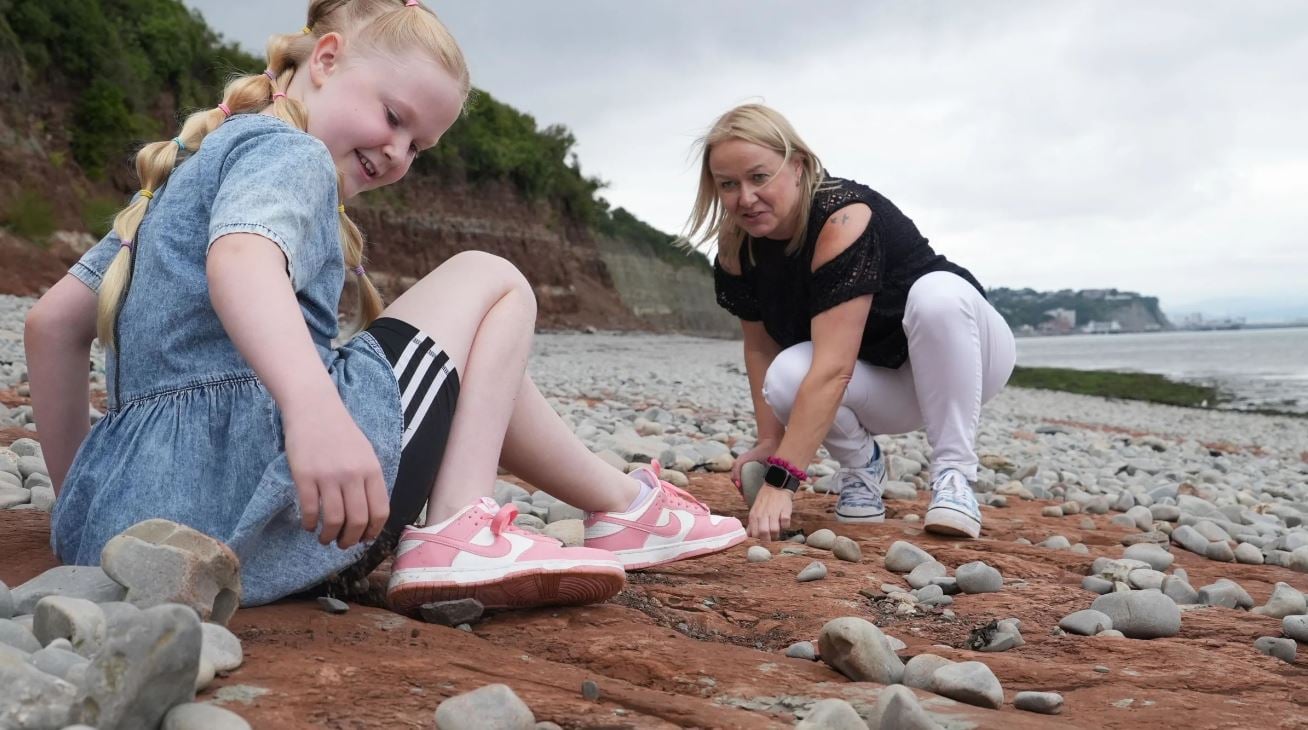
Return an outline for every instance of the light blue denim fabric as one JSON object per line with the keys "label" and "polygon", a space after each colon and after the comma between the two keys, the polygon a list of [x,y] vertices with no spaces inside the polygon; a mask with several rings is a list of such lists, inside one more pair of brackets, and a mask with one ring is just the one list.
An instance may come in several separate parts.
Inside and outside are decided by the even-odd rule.
{"label": "light blue denim fabric", "polygon": [[[338,231],[337,175],[329,153],[319,140],[269,115],[236,115],[207,137],[198,151],[177,166],[163,189],[156,192],[138,233],[132,281],[119,316],[115,349],[106,355],[110,407],[79,450],[52,514],[52,546],[66,564],[96,565],[106,541],[141,520],[158,517],[189,525],[230,545],[242,561],[243,604],[258,605],[310,587],[355,561],[363,550],[319,545],[316,534],[301,530],[297,496],[288,466],[279,409],[229,338],[211,304],[206,273],[206,253],[217,238],[235,232],[257,233],[280,247],[309,332],[352,417],[374,446],[390,492],[398,466],[403,425],[397,382],[379,344],[365,332],[336,350],[330,344],[338,332],[336,315],[345,272]],[[72,267],[71,273],[95,291],[121,242],[112,232]]]}

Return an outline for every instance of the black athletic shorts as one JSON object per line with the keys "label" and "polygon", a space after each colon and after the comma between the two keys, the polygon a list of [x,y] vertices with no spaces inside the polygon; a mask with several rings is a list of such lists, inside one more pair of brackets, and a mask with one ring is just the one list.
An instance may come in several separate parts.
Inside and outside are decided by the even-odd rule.
{"label": "black athletic shorts", "polygon": [[432,339],[408,323],[392,318],[378,318],[367,329],[383,349],[395,373],[401,395],[404,429],[400,462],[390,501],[390,516],[380,536],[370,545],[359,561],[328,579],[322,589],[333,594],[354,594],[366,592],[368,575],[394,552],[402,530],[417,520],[426,503],[439,470],[449,436],[459,392],[458,375],[448,355],[437,347]]}

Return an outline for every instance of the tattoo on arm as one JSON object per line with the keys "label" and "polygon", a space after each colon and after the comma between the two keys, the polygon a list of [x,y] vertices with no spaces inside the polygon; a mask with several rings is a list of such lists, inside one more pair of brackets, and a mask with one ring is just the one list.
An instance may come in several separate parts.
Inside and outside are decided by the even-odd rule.
{"label": "tattoo on arm", "polygon": [[838,219],[834,215],[828,219],[828,225],[843,225],[847,223],[849,219],[848,214],[842,213]]}

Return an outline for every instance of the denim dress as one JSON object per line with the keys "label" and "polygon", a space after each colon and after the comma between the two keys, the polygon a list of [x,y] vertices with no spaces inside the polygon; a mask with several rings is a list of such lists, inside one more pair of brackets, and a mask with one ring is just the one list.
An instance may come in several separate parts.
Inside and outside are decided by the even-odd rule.
{"label": "denim dress", "polygon": [[[228,544],[241,559],[244,605],[259,605],[313,586],[359,559],[363,545],[344,550],[319,544],[317,534],[301,529],[298,499],[287,460],[280,409],[226,333],[212,305],[206,273],[208,248],[222,235],[241,232],[263,236],[284,251],[290,280],[312,340],[349,413],[376,450],[389,493],[395,482],[403,427],[399,390],[388,361],[375,339],[363,332],[338,349],[332,347],[345,271],[339,240],[337,172],[322,142],[272,116],[237,114],[205,138],[200,148],[182,161],[154,197],[138,232],[131,284],[119,313],[115,348],[106,353],[109,408],[80,447],[52,513],[52,546],[66,564],[97,565],[105,542],[143,519],[162,518],[188,525]],[[72,267],[71,274],[96,291],[121,242],[112,232]]]}

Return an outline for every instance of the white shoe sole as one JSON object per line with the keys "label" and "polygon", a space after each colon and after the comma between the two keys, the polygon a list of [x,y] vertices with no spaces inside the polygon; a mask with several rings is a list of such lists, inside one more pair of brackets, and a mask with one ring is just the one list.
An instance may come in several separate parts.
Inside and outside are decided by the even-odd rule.
{"label": "white shoe sole", "polygon": [[647,548],[635,549],[612,552],[628,570],[634,570],[718,552],[744,541],[748,535],[743,527],[725,535]]}
{"label": "white shoe sole", "polygon": [[523,607],[550,605],[579,605],[604,601],[620,592],[625,584],[625,571],[618,562],[553,560],[521,563],[503,567],[459,570],[447,568],[415,568],[392,573],[387,592],[387,599],[393,611],[408,614],[415,613],[422,604],[464,598],[475,598],[488,608]]}
{"label": "white shoe sole", "polygon": [[924,529],[929,532],[940,535],[973,538],[979,538],[981,522],[963,513],[948,507],[937,507],[928,510],[924,520]]}

